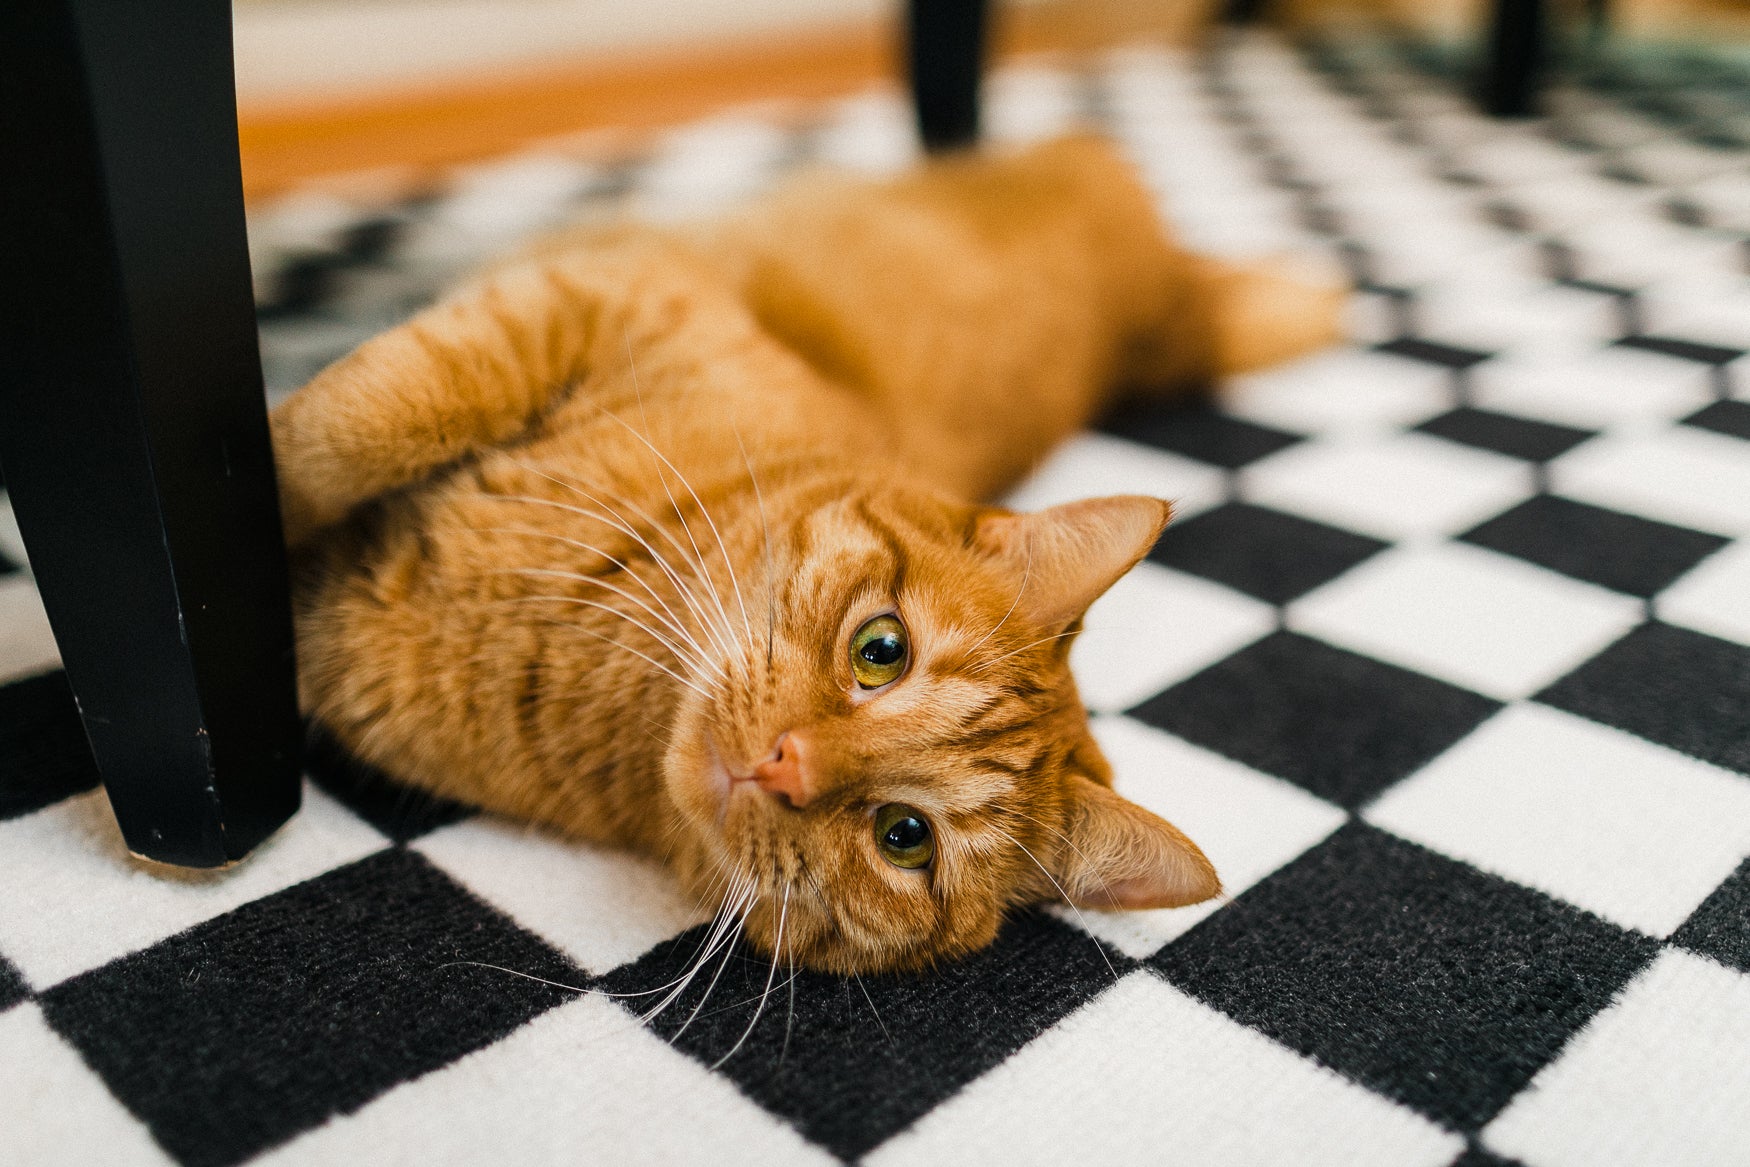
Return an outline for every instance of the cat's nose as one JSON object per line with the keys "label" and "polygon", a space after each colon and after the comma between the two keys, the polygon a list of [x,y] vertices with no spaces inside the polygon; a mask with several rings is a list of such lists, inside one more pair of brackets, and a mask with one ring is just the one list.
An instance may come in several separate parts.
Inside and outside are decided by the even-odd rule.
{"label": "cat's nose", "polygon": [[803,739],[790,731],[779,736],[771,756],[754,767],[753,779],[764,791],[783,798],[792,806],[798,808],[806,806],[814,796],[813,784],[810,779],[806,762],[806,749]]}

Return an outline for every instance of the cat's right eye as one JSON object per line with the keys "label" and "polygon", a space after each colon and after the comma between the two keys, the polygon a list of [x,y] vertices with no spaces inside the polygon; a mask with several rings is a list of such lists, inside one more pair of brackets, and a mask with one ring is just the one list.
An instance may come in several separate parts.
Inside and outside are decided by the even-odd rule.
{"label": "cat's right eye", "polygon": [[905,671],[909,649],[906,628],[896,616],[890,614],[875,617],[864,623],[852,637],[850,648],[850,662],[857,684],[864,689],[876,689],[897,680]]}

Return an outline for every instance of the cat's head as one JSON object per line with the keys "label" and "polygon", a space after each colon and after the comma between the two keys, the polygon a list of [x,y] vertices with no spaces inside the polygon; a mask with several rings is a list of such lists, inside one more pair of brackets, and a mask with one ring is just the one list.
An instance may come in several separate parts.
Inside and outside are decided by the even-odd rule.
{"label": "cat's head", "polygon": [[1007,910],[1027,903],[1064,902],[1098,909],[1189,905],[1219,893],[1219,879],[1201,851],[1171,824],[1115,793],[1068,667],[1069,648],[1089,604],[1144,555],[1168,521],[1169,504],[1135,495],[1089,500],[1030,514],[955,504],[927,494],[884,490],[838,498],[771,532],[772,587],[754,615],[755,648],[681,704],[665,763],[665,781],[705,866],[704,881],[743,915],[756,946],[810,966],[843,972],[915,968],[981,948],[993,938]]}

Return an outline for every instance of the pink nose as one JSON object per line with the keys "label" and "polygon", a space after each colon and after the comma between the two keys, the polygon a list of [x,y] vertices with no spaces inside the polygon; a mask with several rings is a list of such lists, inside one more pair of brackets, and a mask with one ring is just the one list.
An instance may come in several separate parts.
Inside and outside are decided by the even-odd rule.
{"label": "pink nose", "polygon": [[807,773],[803,741],[794,734],[787,732],[780,735],[771,756],[754,767],[752,778],[763,790],[786,799],[794,807],[801,808],[808,804],[814,793]]}

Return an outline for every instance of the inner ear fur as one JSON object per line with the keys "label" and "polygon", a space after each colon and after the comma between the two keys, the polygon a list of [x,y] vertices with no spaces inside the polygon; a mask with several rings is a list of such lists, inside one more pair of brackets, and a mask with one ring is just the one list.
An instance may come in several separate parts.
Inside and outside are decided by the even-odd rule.
{"label": "inner ear fur", "polygon": [[1010,566],[1024,582],[1017,606],[1040,625],[1065,629],[1084,613],[1087,607],[1150,551],[1171,517],[1171,505],[1166,501],[1144,496],[1122,495],[1076,501],[1029,514],[993,509],[980,514],[975,531],[979,547]]}
{"label": "inner ear fur", "polygon": [[1056,856],[1054,875],[1067,902],[1079,907],[1102,909],[1137,909],[1179,907],[1207,900],[1222,891],[1214,866],[1194,843],[1166,820],[1087,777],[1075,773],[1069,779],[1069,815],[1063,843]]}

